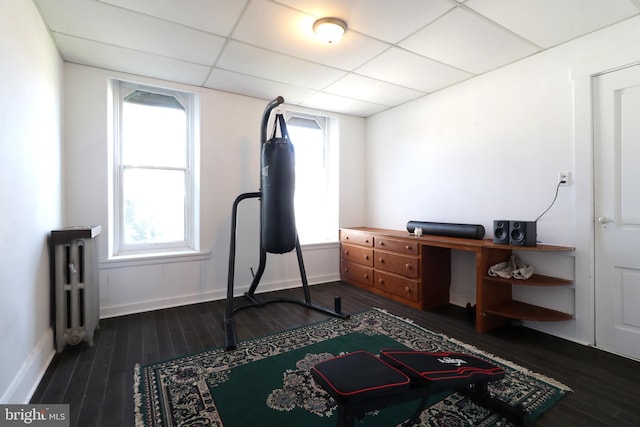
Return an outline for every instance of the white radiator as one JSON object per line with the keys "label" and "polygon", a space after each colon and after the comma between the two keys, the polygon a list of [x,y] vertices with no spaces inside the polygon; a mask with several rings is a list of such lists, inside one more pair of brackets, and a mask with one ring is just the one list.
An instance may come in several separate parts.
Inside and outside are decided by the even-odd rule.
{"label": "white radiator", "polygon": [[89,226],[85,227],[74,227],[51,231],[51,243],[54,251],[55,335],[56,352],[61,352],[67,344],[76,345],[85,340],[91,346],[94,342],[94,333],[99,324],[98,236],[101,230],[101,226]]}

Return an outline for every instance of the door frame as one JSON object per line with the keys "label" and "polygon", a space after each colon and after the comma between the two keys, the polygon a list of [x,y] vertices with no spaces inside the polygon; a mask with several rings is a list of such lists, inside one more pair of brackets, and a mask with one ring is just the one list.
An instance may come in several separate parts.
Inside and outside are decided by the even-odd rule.
{"label": "door frame", "polygon": [[595,218],[594,150],[593,79],[597,76],[631,66],[640,64],[640,43],[636,43],[593,58],[575,65],[571,70],[574,87],[574,149],[575,161],[574,182],[576,186],[576,206],[581,208],[575,210],[576,244],[576,265],[575,277],[576,291],[576,338],[585,340],[587,344],[598,346],[595,340]]}

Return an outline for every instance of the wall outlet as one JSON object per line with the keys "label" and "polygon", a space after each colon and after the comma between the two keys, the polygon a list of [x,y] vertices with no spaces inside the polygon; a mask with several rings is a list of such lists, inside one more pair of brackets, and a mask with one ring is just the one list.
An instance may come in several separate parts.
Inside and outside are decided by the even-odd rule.
{"label": "wall outlet", "polygon": [[561,185],[569,185],[570,183],[570,173],[568,172],[559,172],[558,175],[558,183]]}

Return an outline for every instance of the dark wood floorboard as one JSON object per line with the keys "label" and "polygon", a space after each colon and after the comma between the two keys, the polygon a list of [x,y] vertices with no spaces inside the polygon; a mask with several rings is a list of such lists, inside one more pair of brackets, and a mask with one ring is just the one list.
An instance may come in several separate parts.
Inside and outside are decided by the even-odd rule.
{"label": "dark wood floorboard", "polygon": [[[335,296],[341,296],[343,312],[352,313],[375,307],[381,308],[436,332],[440,332],[566,384],[574,390],[538,419],[535,426],[640,426],[640,363],[516,325],[509,325],[487,334],[476,334],[473,323],[467,321],[463,308],[450,306],[428,312],[413,309],[338,282],[310,287],[313,302],[332,308]],[[107,427],[134,426],[133,373],[136,364],[145,364],[225,345],[222,325],[225,309],[225,300],[205,303],[101,320],[93,348],[83,344],[68,347],[53,359],[32,398],[31,403],[69,403],[71,411],[71,427]],[[238,340],[245,340],[325,320],[327,315],[290,303],[278,303],[238,311],[234,317]],[[303,297],[300,288],[277,292],[268,296]]]}

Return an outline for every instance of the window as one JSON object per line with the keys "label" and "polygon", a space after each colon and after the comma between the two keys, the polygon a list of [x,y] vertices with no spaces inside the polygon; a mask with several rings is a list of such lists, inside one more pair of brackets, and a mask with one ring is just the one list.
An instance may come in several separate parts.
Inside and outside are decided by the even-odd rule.
{"label": "window", "polygon": [[285,115],[289,134],[295,149],[296,173],[296,184],[294,201],[296,214],[296,224],[301,244],[321,243],[336,240],[338,225],[338,205],[336,149],[332,149],[335,141],[330,131],[331,125],[334,120],[324,117],[288,111]]}
{"label": "window", "polygon": [[195,161],[197,144],[195,131],[196,95],[187,93],[119,81],[113,81],[115,123],[113,203],[113,255],[120,255],[197,249],[196,228],[197,202]]}

